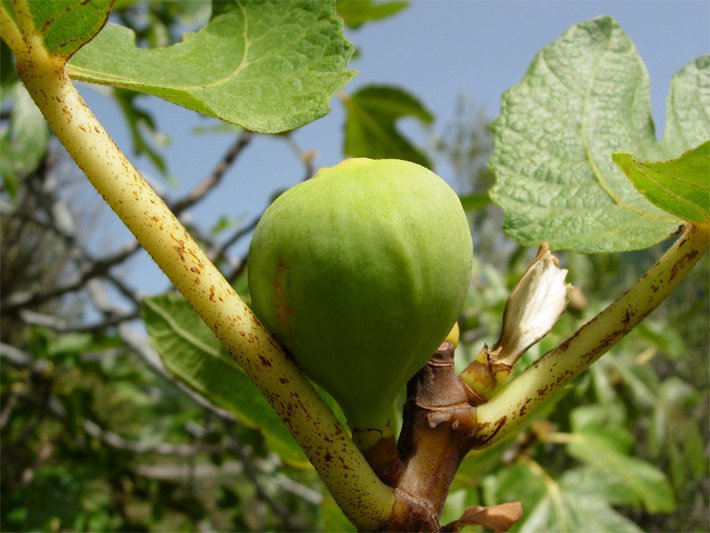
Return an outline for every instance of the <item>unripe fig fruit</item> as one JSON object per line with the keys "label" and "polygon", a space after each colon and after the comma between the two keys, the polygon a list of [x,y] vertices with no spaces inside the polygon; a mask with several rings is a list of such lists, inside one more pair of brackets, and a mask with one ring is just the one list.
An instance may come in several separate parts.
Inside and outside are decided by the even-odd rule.
{"label": "unripe fig fruit", "polygon": [[264,213],[253,236],[249,253],[248,276],[254,313],[285,347],[302,370],[339,402],[352,428],[382,428],[387,421],[396,394],[413,374],[420,369],[449,333],[459,313],[468,288],[472,264],[472,242],[467,220],[457,195],[434,173],[416,164],[398,160],[372,160],[357,157],[320,171],[317,175],[281,194]]}

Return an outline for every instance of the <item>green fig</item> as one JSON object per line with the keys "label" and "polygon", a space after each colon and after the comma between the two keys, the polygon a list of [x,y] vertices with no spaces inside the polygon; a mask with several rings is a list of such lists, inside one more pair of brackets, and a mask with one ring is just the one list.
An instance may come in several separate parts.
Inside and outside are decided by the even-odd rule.
{"label": "green fig", "polygon": [[470,282],[473,247],[468,223],[458,197],[444,181],[428,169],[406,161],[355,158],[318,172],[314,177],[286,191],[265,211],[254,233],[249,252],[248,275],[254,313],[289,352],[299,367],[338,401],[353,429],[382,428],[387,422],[395,396],[411,376],[422,367],[451,330],[459,313]]}

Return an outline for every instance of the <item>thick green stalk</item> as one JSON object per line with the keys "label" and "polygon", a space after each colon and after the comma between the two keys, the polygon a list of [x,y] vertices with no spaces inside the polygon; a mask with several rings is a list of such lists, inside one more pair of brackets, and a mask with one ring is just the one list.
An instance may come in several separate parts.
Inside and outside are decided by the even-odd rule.
{"label": "thick green stalk", "polygon": [[65,73],[65,59],[48,54],[38,34],[19,30],[4,7],[0,7],[2,37],[15,53],[18,74],[58,138],[104,199],[120,218],[256,384],[290,430],[347,516],[360,529],[375,529],[390,516],[395,499],[393,491],[379,480],[342,426],[296,366],[291,362],[184,228],[119,149],[89,109]]}
{"label": "thick green stalk", "polygon": [[587,368],[637,325],[667,297],[686,276],[708,247],[710,236],[710,226],[704,225],[688,225],[681,236],[651,268],[623,295],[559,346],[545,355],[512,381],[489,401],[477,407],[479,430],[476,442],[476,448],[486,447],[496,442],[516,428],[533,412],[538,405]]}

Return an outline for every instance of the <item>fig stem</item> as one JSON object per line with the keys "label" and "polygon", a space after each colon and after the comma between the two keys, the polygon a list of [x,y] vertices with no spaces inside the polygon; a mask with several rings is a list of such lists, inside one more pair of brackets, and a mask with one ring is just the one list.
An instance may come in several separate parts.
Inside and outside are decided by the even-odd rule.
{"label": "fig stem", "polygon": [[590,366],[595,361],[635,327],[665,299],[687,275],[709,246],[710,237],[710,224],[685,225],[679,238],[647,272],[626,292],[599,314],[557,347],[546,354],[510,382],[487,402],[477,407],[477,412],[479,428],[475,448],[484,448],[497,442],[514,430],[532,414],[536,407]]}
{"label": "fig stem", "polygon": [[119,217],[256,384],[287,426],[348,518],[360,529],[373,530],[381,526],[391,514],[395,500],[394,491],[379,480],[337,419],[296,366],[288,358],[164,203],[115,144],[85,103],[65,72],[66,58],[50,54],[44,46],[41,34],[33,27],[28,6],[24,5],[16,17],[25,21],[21,31],[3,4],[0,11],[0,34],[15,54],[18,74],[56,135],[99,193]]}
{"label": "fig stem", "polygon": [[397,483],[398,502],[393,517],[387,525],[390,530],[438,530],[440,516],[453,479],[462,459],[471,448],[477,429],[476,409],[470,405],[468,389],[455,372],[453,357],[454,345],[446,340],[433,355],[425,366],[407,383],[407,397],[403,413],[403,427],[398,444],[402,465],[400,478]]}

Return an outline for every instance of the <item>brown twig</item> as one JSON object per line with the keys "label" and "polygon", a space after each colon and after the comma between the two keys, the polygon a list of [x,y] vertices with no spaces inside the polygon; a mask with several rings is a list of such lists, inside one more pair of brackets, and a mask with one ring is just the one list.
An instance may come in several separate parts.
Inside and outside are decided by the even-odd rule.
{"label": "brown twig", "polygon": [[61,285],[35,291],[23,291],[9,295],[0,305],[0,311],[6,313],[20,308],[39,304],[79,290],[91,279],[106,276],[112,267],[125,261],[140,249],[138,243],[134,241],[123,248],[111,254],[98,259],[86,259],[79,272],[69,281]]}

